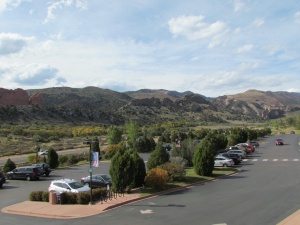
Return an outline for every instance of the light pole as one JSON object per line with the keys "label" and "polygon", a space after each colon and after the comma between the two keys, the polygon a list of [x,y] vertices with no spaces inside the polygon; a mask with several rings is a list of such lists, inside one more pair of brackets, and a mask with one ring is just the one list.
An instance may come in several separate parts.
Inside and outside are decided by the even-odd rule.
{"label": "light pole", "polygon": [[89,163],[90,167],[89,165],[90,181],[90,204],[92,204],[92,170],[93,172],[92,165],[92,143],[98,143],[98,141],[92,141],[88,139],[84,141],[83,144],[88,144],[90,148],[89,149]]}

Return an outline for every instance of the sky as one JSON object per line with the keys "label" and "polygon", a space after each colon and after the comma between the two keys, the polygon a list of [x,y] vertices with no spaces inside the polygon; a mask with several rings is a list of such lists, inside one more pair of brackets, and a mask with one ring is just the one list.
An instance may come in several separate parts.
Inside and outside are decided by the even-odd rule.
{"label": "sky", "polygon": [[181,92],[190,91],[209,97],[237,94],[252,89],[263,91],[277,91],[300,92],[300,0],[121,0],[0,0],[0,87],[7,89],[37,89],[53,87],[62,87],[83,88],[89,86],[109,89],[120,92],[148,89],[162,89]]}

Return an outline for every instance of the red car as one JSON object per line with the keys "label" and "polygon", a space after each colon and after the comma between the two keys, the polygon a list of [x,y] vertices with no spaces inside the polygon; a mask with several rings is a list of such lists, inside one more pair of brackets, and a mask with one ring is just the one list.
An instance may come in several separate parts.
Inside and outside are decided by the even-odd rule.
{"label": "red car", "polygon": [[276,145],[283,145],[283,139],[279,139],[281,138],[277,139],[276,140]]}

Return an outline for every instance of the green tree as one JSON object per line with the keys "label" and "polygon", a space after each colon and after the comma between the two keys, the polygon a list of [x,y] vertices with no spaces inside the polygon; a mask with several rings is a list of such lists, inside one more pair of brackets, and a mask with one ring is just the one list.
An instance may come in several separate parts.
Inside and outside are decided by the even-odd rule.
{"label": "green tree", "polygon": [[122,140],[122,133],[120,129],[118,127],[114,126],[110,126],[108,129],[108,143],[109,145],[113,144],[117,144],[121,142]]}
{"label": "green tree", "polygon": [[126,122],[125,127],[126,125],[127,141],[128,144],[130,149],[132,149],[136,151],[138,150],[138,146],[139,133],[138,124],[134,121],[130,120],[129,122]]}
{"label": "green tree", "polygon": [[16,164],[9,158],[8,158],[5,164],[2,169],[2,171],[4,174],[10,171],[11,171],[16,168]]}
{"label": "green tree", "polygon": [[154,150],[156,145],[156,144],[153,138],[149,138],[144,135],[144,136],[139,138],[137,145],[137,151],[140,152],[150,152]]}
{"label": "green tree", "polygon": [[54,169],[58,167],[59,163],[58,159],[58,155],[56,151],[52,148],[51,147],[48,151],[48,156],[47,163],[49,164],[50,168]]}
{"label": "green tree", "polygon": [[211,176],[214,168],[215,148],[216,147],[215,143],[211,141],[210,137],[205,137],[200,143],[198,147],[195,152],[193,160],[194,168],[195,172],[199,175],[202,176]]}
{"label": "green tree", "polygon": [[170,156],[165,149],[162,144],[162,142],[159,142],[155,148],[155,150],[151,153],[147,162],[147,166],[148,170],[150,170],[165,163],[169,161],[170,157]]}
{"label": "green tree", "polygon": [[172,155],[174,157],[180,157],[187,162],[187,166],[192,166],[193,164],[193,158],[195,150],[196,149],[198,144],[199,144],[195,139],[189,138],[185,140],[184,139],[181,143],[180,141],[180,147],[173,146]]}
{"label": "green tree", "polygon": [[135,169],[133,161],[128,150],[126,150],[126,146],[122,145],[122,148],[115,154],[111,160],[111,164],[109,169],[112,180],[112,188],[114,191],[125,190],[129,188],[131,188],[134,183],[134,169]]}
{"label": "green tree", "polygon": [[131,154],[134,166],[134,172],[133,187],[141,187],[144,183],[144,182],[146,175],[146,169],[144,161],[138,154],[137,152],[134,152]]}

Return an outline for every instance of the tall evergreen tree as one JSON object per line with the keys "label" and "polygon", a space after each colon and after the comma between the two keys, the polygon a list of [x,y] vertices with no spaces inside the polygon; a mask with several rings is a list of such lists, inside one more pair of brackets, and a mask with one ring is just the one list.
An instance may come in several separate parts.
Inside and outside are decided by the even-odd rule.
{"label": "tall evergreen tree", "polygon": [[125,124],[126,128],[127,136],[127,142],[129,146],[129,148],[134,150],[136,151],[138,150],[138,146],[139,130],[138,124],[134,121],[131,120]]}
{"label": "tall evergreen tree", "polygon": [[159,142],[156,146],[154,151],[151,153],[149,158],[147,162],[147,166],[148,170],[149,170],[156,167],[161,165],[169,161],[170,157],[169,153],[166,151],[162,144],[162,142]]}
{"label": "tall evergreen tree", "polygon": [[8,158],[5,164],[2,169],[2,171],[4,174],[10,171],[11,171],[16,168],[16,164],[9,158]]}
{"label": "tall evergreen tree", "polygon": [[120,129],[118,127],[114,126],[110,126],[108,129],[108,143],[109,145],[116,144],[120,143],[122,140],[122,133]]}
{"label": "tall evergreen tree", "polygon": [[59,166],[58,156],[57,152],[52,148],[51,147],[48,151],[48,158],[47,160],[49,161],[47,161],[50,167],[50,168],[54,169],[57,168],[58,164]]}

